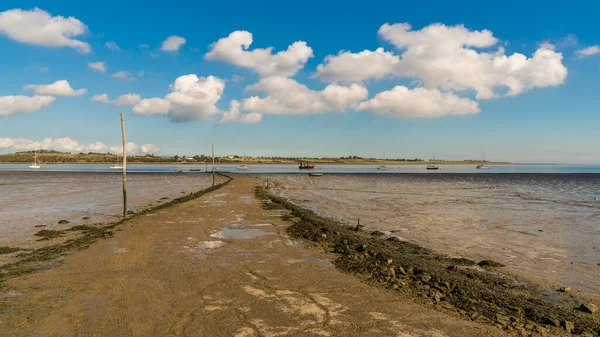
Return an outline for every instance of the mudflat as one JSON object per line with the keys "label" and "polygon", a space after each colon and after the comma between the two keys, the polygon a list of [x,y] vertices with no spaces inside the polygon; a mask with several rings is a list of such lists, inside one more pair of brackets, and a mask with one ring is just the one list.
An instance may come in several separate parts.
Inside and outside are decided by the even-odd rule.
{"label": "mudflat", "polygon": [[291,239],[285,231],[289,224],[281,219],[281,211],[264,209],[254,194],[254,186],[259,183],[250,177],[236,176],[232,182],[218,190],[193,200],[131,219],[115,228],[113,236],[99,241],[88,248],[69,255],[58,266],[44,271],[13,278],[5,282],[0,290],[0,335],[5,336],[405,336],[506,336],[505,332],[491,326],[469,321],[422,306],[396,292],[372,286],[334,268],[329,261],[335,256],[318,249],[310,249]]}

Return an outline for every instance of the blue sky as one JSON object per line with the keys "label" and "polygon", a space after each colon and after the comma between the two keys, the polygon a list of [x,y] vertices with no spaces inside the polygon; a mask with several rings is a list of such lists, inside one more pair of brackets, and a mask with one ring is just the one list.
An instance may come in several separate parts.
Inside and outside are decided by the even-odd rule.
{"label": "blue sky", "polygon": [[[489,160],[585,163],[600,163],[599,107],[600,55],[593,47],[600,44],[598,26],[593,24],[600,5],[568,6],[558,2],[541,1],[486,3],[480,1],[434,2],[364,1],[307,1],[297,3],[235,1],[225,2],[104,1],[100,2],[4,0],[0,6],[0,12],[11,14],[18,8],[25,12],[27,37],[15,29],[11,16],[0,16],[0,96],[51,96],[56,98],[40,110],[15,112],[14,103],[0,104],[0,153],[37,147],[86,150],[99,141],[108,148],[120,144],[119,111],[125,112],[128,136],[138,152],[156,152],[162,155],[208,153],[213,141],[219,154],[306,156],[371,156],[437,158],[452,159],[479,158],[483,148]],[[64,45],[61,32],[38,32],[41,23],[28,15],[36,6],[51,17],[73,17],[88,29],[67,38],[89,45],[90,53],[83,47]],[[86,89],[83,95],[60,96],[53,94],[54,87],[23,90],[25,85],[49,85],[65,79],[73,90]],[[172,35],[186,40],[167,51],[161,49],[164,41]],[[131,104],[116,106],[114,101],[123,94],[140,95]],[[279,58],[272,56],[298,41],[306,43]],[[228,42],[247,39],[249,33],[253,41],[247,49]],[[90,68],[89,63],[104,62],[105,73]],[[119,71],[128,71],[133,79],[112,78]],[[109,102],[91,101],[94,95],[107,94]],[[409,23],[410,27],[397,25],[384,32],[383,24]],[[240,109],[230,110],[231,100],[239,102]],[[526,57],[524,62],[512,58],[516,52]],[[108,48],[106,42],[114,42],[120,50]],[[506,66],[496,65],[505,57],[510,59]],[[73,142],[56,141],[67,136]],[[229,110],[229,121],[222,119]]]}

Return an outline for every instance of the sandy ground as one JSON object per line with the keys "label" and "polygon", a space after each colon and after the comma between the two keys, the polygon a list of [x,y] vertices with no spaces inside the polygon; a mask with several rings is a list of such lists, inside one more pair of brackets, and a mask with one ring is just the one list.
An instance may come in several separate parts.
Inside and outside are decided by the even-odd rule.
{"label": "sandy ground", "polygon": [[0,291],[0,336],[241,336],[457,336],[505,336],[502,331],[447,315],[419,305],[393,292],[372,287],[336,270],[329,262],[334,256],[290,240],[285,231],[287,224],[280,220],[280,211],[265,211],[254,197],[252,177],[238,177],[224,188],[192,201],[129,221],[116,230],[113,238],[102,240],[88,249],[72,254],[59,267],[9,280]]}

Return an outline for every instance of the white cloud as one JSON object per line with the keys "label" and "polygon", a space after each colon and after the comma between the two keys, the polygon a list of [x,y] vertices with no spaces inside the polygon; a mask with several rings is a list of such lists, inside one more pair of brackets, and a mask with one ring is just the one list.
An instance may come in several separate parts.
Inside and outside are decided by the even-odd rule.
{"label": "white cloud", "polygon": [[148,99],[144,99],[135,105],[132,110],[133,110],[134,114],[139,115],[159,115],[163,114],[165,115],[169,113],[170,106],[170,102],[165,99],[159,98],[150,98]]}
{"label": "white cloud", "polygon": [[162,43],[161,50],[164,51],[169,52],[173,52],[177,51],[186,43],[186,39],[182,37],[176,36],[170,36]]}
{"label": "white cloud", "polygon": [[349,86],[344,86],[333,84],[329,85],[321,91],[314,91],[290,78],[280,77],[270,77],[261,79],[258,83],[251,85],[245,89],[249,90],[265,92],[268,96],[264,97],[254,96],[244,99],[242,103],[242,110],[252,113],[282,115],[304,115],[329,112],[342,112],[357,105],[359,101],[363,100],[367,98],[368,92],[366,88],[357,84],[353,84]]}
{"label": "white cloud", "polygon": [[244,80],[244,77],[242,76],[236,75],[234,74],[231,79],[231,81],[235,83],[239,83]]}
{"label": "white cloud", "polygon": [[220,125],[222,124],[238,122],[246,124],[258,124],[262,119],[262,114],[257,112],[246,114],[242,114],[240,110],[241,104],[238,100],[233,100],[230,102],[230,106],[229,110],[224,112],[222,118],[218,124]]}
{"label": "white cloud", "polygon": [[140,146],[140,151],[143,153],[148,154],[152,154],[156,153],[161,150],[160,149],[157,145],[153,144],[144,144]]}
{"label": "white cloud", "polygon": [[0,96],[0,116],[9,116],[19,114],[27,114],[38,111],[51,105],[55,101],[55,97],[49,96],[31,96],[33,97],[19,95],[21,96]]}
{"label": "white cloud", "polygon": [[596,45],[593,45],[583,49],[579,50],[576,51],[577,56],[581,58],[581,57],[590,56],[598,54],[600,54],[600,46]]}
{"label": "white cloud", "polygon": [[120,48],[115,42],[111,41],[110,42],[106,42],[105,45],[107,48],[112,50],[119,51],[120,49]]}
{"label": "white cloud", "polygon": [[[108,146],[99,141],[89,144],[82,144],[78,141],[67,137],[53,139],[48,137],[41,141],[37,141],[26,139],[0,138],[0,148],[9,149],[16,151],[51,150],[66,152],[89,152],[104,153],[109,152],[119,154],[123,153],[122,146]],[[132,142],[127,142],[127,154],[134,155],[159,152],[160,148],[156,145],[152,144],[145,144],[138,146]]]}
{"label": "white cloud", "polygon": [[88,152],[105,153],[107,150],[107,146],[101,142],[98,141],[94,143],[89,145],[86,147],[86,151]]}
{"label": "white cloud", "polygon": [[48,47],[70,47],[75,49],[82,53],[86,54],[91,52],[91,47],[87,43],[74,39],[74,37],[87,33],[87,26],[77,19],[73,17],[51,16],[51,14],[39,8],[35,8],[32,10],[12,9],[0,13],[0,34],[6,35],[10,38],[20,42]]}
{"label": "white cloud", "polygon": [[508,88],[508,95],[515,95],[536,87],[556,86],[563,83],[567,75],[567,69],[562,63],[562,54],[555,51],[548,45],[543,45],[529,58],[522,54],[516,53],[509,56],[505,55],[502,46],[495,52],[479,52],[474,48],[490,48],[499,42],[489,30],[472,31],[461,25],[449,27],[442,24],[433,24],[413,32],[409,24],[383,24],[379,30],[380,35],[399,49],[404,50],[401,63],[397,71],[398,75],[421,78],[427,88],[432,89],[438,87],[455,90],[475,89],[478,98],[483,99],[498,97],[497,88]]}
{"label": "white cloud", "polygon": [[393,44],[401,53],[399,57],[379,49],[374,52],[364,51],[359,53],[341,52],[337,55],[326,57],[325,63],[318,66],[316,75],[325,81],[335,82],[361,81],[370,78],[380,78],[387,75],[420,79],[428,89],[440,88],[448,90],[460,91],[470,89],[475,90],[479,99],[487,99],[501,96],[501,89],[508,88],[508,95],[518,95],[527,90],[539,87],[555,86],[563,84],[568,72],[562,61],[562,54],[555,51],[554,45],[547,43],[541,44],[537,51],[529,58],[522,54],[505,55],[503,46],[488,52],[479,50],[498,46],[499,40],[488,30],[476,31],[468,29],[461,25],[453,26],[446,26],[442,24],[432,24],[414,32],[409,24],[404,23],[392,25],[385,24],[380,27],[379,34],[383,39]]}
{"label": "white cloud", "polygon": [[174,83],[170,85],[171,93],[167,94],[164,99],[158,98],[145,99],[141,101],[133,107],[134,114],[143,115],[167,114],[171,120],[178,122],[185,122],[198,119],[210,119],[220,111],[215,105],[220,99],[223,93],[225,86],[225,81],[219,78],[212,76],[198,78],[195,74],[191,74],[182,76],[176,79]]}
{"label": "white cloud", "polygon": [[96,95],[95,95],[90,99],[95,102],[108,103],[109,101],[108,95],[105,92],[104,94]]}
{"label": "white cloud", "polygon": [[126,80],[133,80],[134,78],[134,76],[130,73],[127,71],[119,71],[119,72],[112,74],[111,77],[114,78]]}
{"label": "white cloud", "polygon": [[374,52],[367,50],[357,53],[353,53],[346,51],[342,51],[336,56],[330,55],[325,58],[324,64],[318,65],[316,76],[322,80],[328,82],[359,82],[369,78],[373,78],[377,79],[394,73],[395,69],[400,64],[400,57],[390,52],[386,52],[383,48],[377,48]]}
{"label": "white cloud", "polygon": [[104,62],[90,62],[92,63],[88,63],[88,67],[94,70],[99,72],[104,73],[107,71],[107,67],[106,67]]}
{"label": "white cloud", "polygon": [[129,105],[134,105],[140,102],[142,100],[141,99],[140,95],[132,93],[128,94],[125,94],[120,96],[112,103],[116,105],[116,106]]}
{"label": "white cloud", "polygon": [[257,124],[261,121],[263,116],[261,113],[253,112],[254,113],[245,114],[240,117],[240,123],[247,124]]}
{"label": "white cloud", "polygon": [[211,45],[211,49],[205,56],[205,60],[216,60],[229,62],[238,66],[253,69],[262,76],[292,76],[302,69],[309,58],[313,57],[313,50],[303,41],[299,41],[295,42],[284,51],[273,54],[273,47],[261,49],[248,50],[253,41],[253,37],[251,33],[246,31],[234,31],[228,37],[220,39]]}
{"label": "white cloud", "polygon": [[47,73],[49,71],[49,67],[47,66],[42,66],[44,67],[40,67],[39,70],[42,73]]}
{"label": "white cloud", "polygon": [[466,98],[462,98],[451,93],[443,93],[436,89],[416,88],[412,89],[402,86],[397,86],[390,90],[378,93],[375,97],[367,101],[362,102],[358,105],[357,110],[367,110],[376,114],[388,114],[397,117],[414,117],[423,118],[438,117],[448,115],[458,115],[475,114],[481,112],[477,103]]}
{"label": "white cloud", "polygon": [[149,47],[149,45],[147,44],[141,44],[137,47],[144,49],[150,48]]}
{"label": "white cloud", "polygon": [[81,88],[83,89],[74,90],[66,80],[59,80],[52,84],[46,85],[36,85],[30,84],[23,87],[24,90],[33,90],[36,95],[63,96],[79,96],[87,93],[87,89]]}

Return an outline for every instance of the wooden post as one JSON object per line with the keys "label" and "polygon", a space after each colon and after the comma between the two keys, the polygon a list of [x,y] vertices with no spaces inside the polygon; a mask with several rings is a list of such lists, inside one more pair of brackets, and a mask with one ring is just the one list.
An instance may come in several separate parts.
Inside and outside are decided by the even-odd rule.
{"label": "wooden post", "polygon": [[212,185],[214,188],[215,184],[215,172],[214,155],[214,142],[212,145],[212,178],[213,180]]}
{"label": "wooden post", "polygon": [[126,136],[125,130],[124,117],[123,113],[120,113],[121,125],[122,130],[123,152],[123,163],[122,167],[123,187],[123,217],[127,217],[127,200],[126,177],[126,165],[127,161]]}

